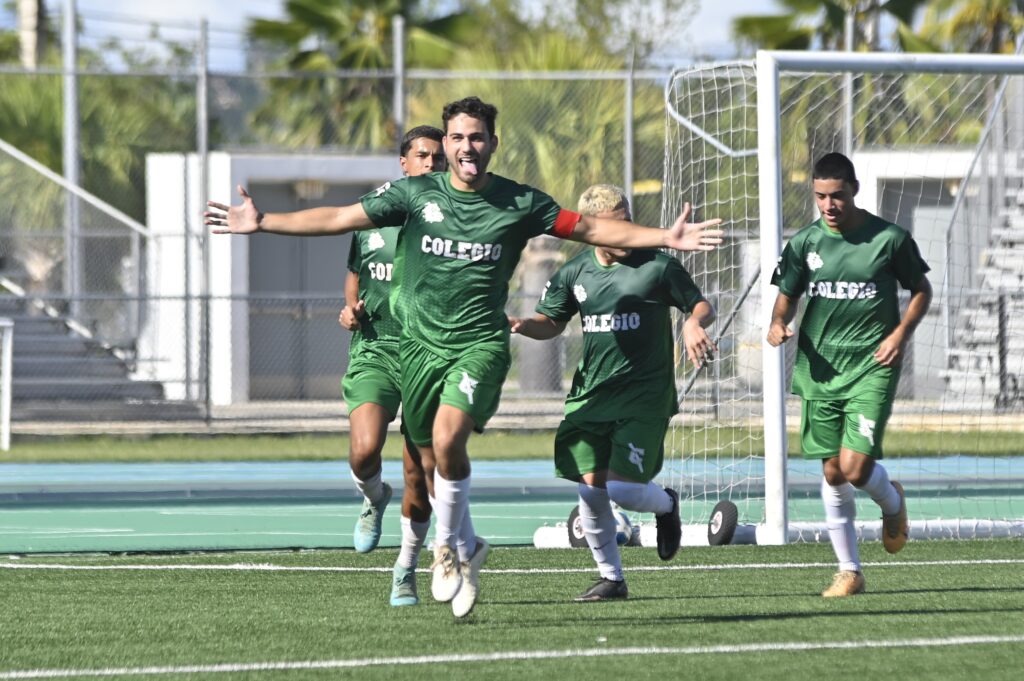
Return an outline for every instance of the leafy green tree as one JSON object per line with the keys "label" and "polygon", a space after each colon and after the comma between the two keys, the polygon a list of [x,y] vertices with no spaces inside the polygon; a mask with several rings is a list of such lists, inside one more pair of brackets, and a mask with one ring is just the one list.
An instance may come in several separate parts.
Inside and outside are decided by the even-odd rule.
{"label": "leafy green tree", "polygon": [[255,19],[249,24],[249,38],[284,50],[284,56],[276,66],[310,75],[267,82],[264,102],[251,114],[256,142],[291,148],[311,148],[327,146],[377,150],[392,147],[399,131],[394,130],[390,108],[394,85],[390,78],[376,76],[339,78],[329,73],[340,70],[374,71],[392,68],[393,19],[397,14],[406,18],[406,65],[430,68],[446,66],[455,53],[459,40],[472,40],[472,21],[462,12],[434,18],[420,14],[416,0],[290,0],[285,3],[287,18],[280,20]]}

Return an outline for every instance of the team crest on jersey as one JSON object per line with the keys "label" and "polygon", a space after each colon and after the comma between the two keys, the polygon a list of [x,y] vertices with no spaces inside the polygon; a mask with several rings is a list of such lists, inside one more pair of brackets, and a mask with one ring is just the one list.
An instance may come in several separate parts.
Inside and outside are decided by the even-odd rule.
{"label": "team crest on jersey", "polygon": [[385,241],[379,232],[374,231],[369,236],[367,244],[368,249],[372,251],[385,247]]}
{"label": "team crest on jersey", "polygon": [[391,186],[391,182],[387,182],[382,185],[375,190],[375,194],[378,198],[389,190]]}
{"label": "team crest on jersey", "polygon": [[806,260],[807,264],[811,271],[814,271],[822,267],[824,263],[820,255],[815,252],[812,252],[807,255]]}
{"label": "team crest on jersey", "polygon": [[444,221],[444,216],[439,205],[435,202],[429,202],[424,205],[422,216],[425,221],[429,223],[438,223]]}
{"label": "team crest on jersey", "polygon": [[573,292],[574,296],[579,303],[584,303],[587,299],[587,293],[583,285],[574,285]]}

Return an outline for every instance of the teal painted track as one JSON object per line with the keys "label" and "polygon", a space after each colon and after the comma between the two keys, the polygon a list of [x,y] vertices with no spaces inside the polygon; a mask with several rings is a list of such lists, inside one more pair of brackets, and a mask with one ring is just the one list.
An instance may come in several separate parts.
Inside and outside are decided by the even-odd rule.
{"label": "teal painted track", "polygon": [[[0,553],[108,552],[330,548],[352,548],[352,530],[361,505],[343,462],[173,464],[0,464]],[[885,460],[892,477],[904,481],[912,519],[963,518],[1024,519],[1024,457],[985,459],[951,457],[944,459]],[[474,463],[472,516],[477,533],[497,545],[530,545],[537,527],[564,522],[576,502],[576,485],[553,478],[549,461],[519,461]],[[670,463],[662,474],[664,482],[685,489],[681,513],[686,523],[705,524],[718,497],[704,496],[700,490],[704,480],[713,480],[734,463]],[[818,491],[820,463],[792,461],[789,469],[790,521],[818,522],[823,516]],[[763,510],[755,470],[751,487],[731,489],[729,496],[740,508],[740,523],[760,523]],[[396,547],[400,541],[398,494],[385,515],[381,547]],[[877,507],[864,495],[858,495],[858,518],[877,519]],[[384,479],[394,482],[401,478],[397,462],[385,462]]]}

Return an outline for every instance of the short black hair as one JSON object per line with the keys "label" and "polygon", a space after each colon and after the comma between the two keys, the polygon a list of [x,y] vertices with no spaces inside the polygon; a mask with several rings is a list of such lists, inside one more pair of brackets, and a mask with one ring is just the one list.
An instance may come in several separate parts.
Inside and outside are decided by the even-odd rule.
{"label": "short black hair", "polygon": [[405,157],[408,153],[412,144],[416,139],[425,138],[441,143],[445,133],[437,127],[426,125],[422,125],[413,128],[406,132],[402,139],[399,152],[401,157]]}
{"label": "short black hair", "polygon": [[854,167],[849,158],[838,152],[831,152],[821,157],[815,164],[813,170],[813,179],[830,179],[848,182],[852,185],[856,186],[858,182],[856,176]]}
{"label": "short black hair", "polygon": [[445,132],[447,132],[449,121],[461,113],[485,122],[489,133],[493,137],[495,133],[495,123],[498,112],[496,107],[481,100],[474,95],[445,105],[442,116]]}

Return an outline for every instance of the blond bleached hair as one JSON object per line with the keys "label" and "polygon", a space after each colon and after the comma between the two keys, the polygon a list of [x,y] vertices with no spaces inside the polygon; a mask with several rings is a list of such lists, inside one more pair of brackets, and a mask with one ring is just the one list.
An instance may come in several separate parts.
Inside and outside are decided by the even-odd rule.
{"label": "blond bleached hair", "polygon": [[617,186],[609,184],[596,184],[585,190],[579,199],[578,206],[579,213],[592,216],[624,208],[629,212],[629,202],[624,190]]}

